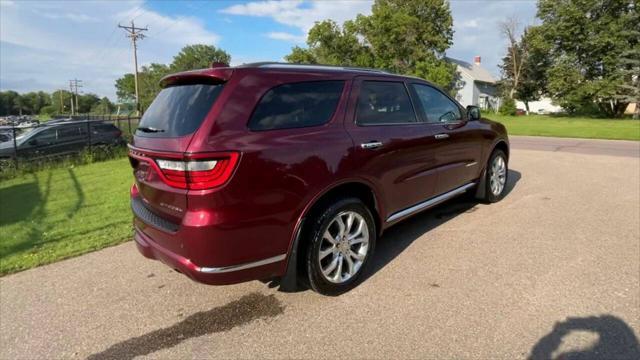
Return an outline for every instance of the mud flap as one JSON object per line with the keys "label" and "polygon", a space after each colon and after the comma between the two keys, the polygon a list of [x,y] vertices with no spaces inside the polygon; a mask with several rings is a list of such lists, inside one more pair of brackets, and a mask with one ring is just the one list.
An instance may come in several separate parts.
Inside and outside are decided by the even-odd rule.
{"label": "mud flap", "polygon": [[485,199],[486,195],[486,167],[482,172],[476,188],[475,198],[479,200],[481,200]]}
{"label": "mud flap", "polygon": [[301,221],[296,234],[292,248],[288,259],[286,271],[280,282],[279,291],[286,292],[293,292],[297,291],[298,287],[298,254],[299,250],[298,247],[302,231],[305,221],[304,217]]}

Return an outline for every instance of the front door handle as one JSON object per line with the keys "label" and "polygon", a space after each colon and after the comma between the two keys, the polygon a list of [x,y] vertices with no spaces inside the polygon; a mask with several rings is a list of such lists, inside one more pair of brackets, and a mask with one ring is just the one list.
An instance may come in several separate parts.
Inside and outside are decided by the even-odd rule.
{"label": "front door handle", "polygon": [[441,140],[449,138],[449,134],[443,133],[439,134],[437,134],[434,136],[436,140]]}
{"label": "front door handle", "polygon": [[369,141],[371,142],[363,143],[361,144],[361,148],[366,149],[374,149],[382,146],[383,144],[382,142],[378,141]]}

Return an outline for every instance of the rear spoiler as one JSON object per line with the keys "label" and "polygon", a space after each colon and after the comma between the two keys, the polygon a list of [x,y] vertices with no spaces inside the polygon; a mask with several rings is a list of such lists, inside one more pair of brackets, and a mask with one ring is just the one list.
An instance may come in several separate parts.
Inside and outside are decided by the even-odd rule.
{"label": "rear spoiler", "polygon": [[168,75],[161,79],[159,84],[163,88],[174,85],[195,84],[220,84],[229,80],[234,70],[227,67],[223,68],[219,67],[215,68],[198,70],[184,72]]}

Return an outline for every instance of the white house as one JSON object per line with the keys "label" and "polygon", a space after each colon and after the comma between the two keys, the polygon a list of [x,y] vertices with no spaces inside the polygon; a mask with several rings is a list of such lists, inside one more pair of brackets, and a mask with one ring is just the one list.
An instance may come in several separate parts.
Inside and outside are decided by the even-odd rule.
{"label": "white house", "polygon": [[460,60],[449,58],[447,60],[455,64],[460,77],[458,81],[458,89],[456,99],[464,106],[473,105],[478,106],[482,109],[496,111],[500,105],[500,100],[496,82],[497,82],[490,72],[481,66],[481,56],[475,56],[473,64]]}

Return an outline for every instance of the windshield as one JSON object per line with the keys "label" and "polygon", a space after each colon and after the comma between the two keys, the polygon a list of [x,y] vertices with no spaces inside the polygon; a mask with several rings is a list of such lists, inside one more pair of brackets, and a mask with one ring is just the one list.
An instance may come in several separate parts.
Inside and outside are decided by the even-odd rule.
{"label": "windshield", "polygon": [[220,93],[224,85],[198,84],[191,84],[168,87],[160,92],[144,114],[136,132],[136,136],[157,137],[177,137],[191,134],[197,130]]}

